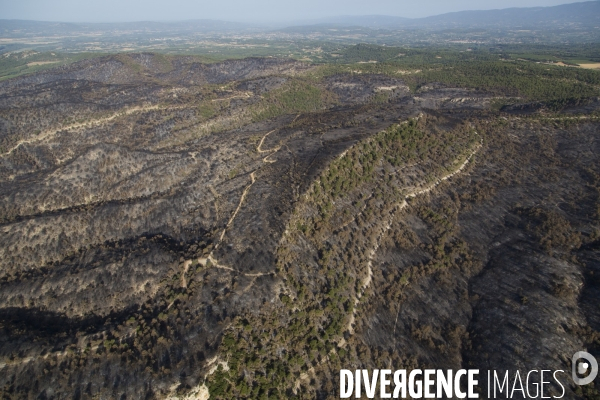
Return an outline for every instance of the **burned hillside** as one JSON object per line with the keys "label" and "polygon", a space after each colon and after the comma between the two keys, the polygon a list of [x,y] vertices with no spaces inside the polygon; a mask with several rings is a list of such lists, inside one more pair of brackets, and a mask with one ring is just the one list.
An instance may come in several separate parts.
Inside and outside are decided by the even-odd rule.
{"label": "burned hillside", "polygon": [[[598,304],[600,264],[600,146],[597,102],[544,104],[537,109],[496,106],[501,96],[492,90],[413,81],[384,71],[344,72],[287,59],[253,58],[208,64],[191,57],[143,53],[107,56],[0,82],[0,389],[3,398],[163,398],[210,393],[211,398],[327,398],[336,394],[339,368],[416,367],[501,369],[562,368],[575,350],[586,349],[597,355],[600,348]],[[598,392],[583,393],[566,384],[570,398],[584,398]]]}

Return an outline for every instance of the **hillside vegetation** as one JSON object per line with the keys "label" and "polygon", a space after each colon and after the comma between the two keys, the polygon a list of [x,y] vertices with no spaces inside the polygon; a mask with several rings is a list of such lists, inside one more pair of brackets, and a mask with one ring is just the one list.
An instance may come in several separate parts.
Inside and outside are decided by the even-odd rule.
{"label": "hillside vegetation", "polygon": [[[499,370],[563,369],[574,352],[584,349],[600,357],[600,270],[600,164],[598,72],[519,61],[501,61],[491,53],[381,48],[365,45],[336,49],[338,62],[314,64],[287,58],[248,58],[206,63],[197,57],[146,53],[117,54],[84,60],[0,81],[0,398],[47,398],[314,399],[338,398],[339,368],[423,368]],[[566,398],[591,399],[598,397],[597,386],[578,388],[565,378]]]}

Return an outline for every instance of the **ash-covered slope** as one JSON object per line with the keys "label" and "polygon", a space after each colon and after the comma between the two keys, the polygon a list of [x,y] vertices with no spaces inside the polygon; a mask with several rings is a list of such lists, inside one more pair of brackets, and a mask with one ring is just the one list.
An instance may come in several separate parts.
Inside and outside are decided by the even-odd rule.
{"label": "ash-covered slope", "polygon": [[[492,99],[485,92],[429,85],[412,94],[401,79],[380,75],[341,74],[323,77],[311,73],[315,67],[289,60],[249,59],[206,65],[191,58],[136,54],[98,59],[0,83],[0,231],[0,387],[5,398],[160,398],[211,393],[211,398],[326,397],[334,392],[338,368],[476,365],[485,370],[499,347],[550,349],[539,361],[552,366],[579,345],[596,351],[597,313],[597,246],[598,158],[597,119],[521,120],[519,116],[498,116],[489,110]],[[522,368],[536,360],[505,358],[496,368]],[[487,318],[498,319],[497,332],[487,332]],[[564,328],[541,343],[539,333]],[[564,326],[555,318],[568,312],[574,315]],[[519,334],[513,327],[531,325],[532,333]],[[519,310],[502,321],[506,307]],[[479,350],[490,345],[489,357]],[[560,226],[546,238],[545,230]]]}

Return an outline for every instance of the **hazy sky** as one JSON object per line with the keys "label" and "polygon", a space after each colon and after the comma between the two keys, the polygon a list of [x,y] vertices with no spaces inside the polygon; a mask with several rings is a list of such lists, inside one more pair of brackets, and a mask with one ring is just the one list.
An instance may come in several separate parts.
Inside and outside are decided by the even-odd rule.
{"label": "hazy sky", "polygon": [[0,0],[0,19],[26,19],[52,21],[91,22],[155,21],[197,19],[217,19],[234,21],[279,22],[343,15],[393,15],[413,18],[440,14],[453,11],[518,7],[549,6],[577,2],[568,0],[334,0],[162,0]]}

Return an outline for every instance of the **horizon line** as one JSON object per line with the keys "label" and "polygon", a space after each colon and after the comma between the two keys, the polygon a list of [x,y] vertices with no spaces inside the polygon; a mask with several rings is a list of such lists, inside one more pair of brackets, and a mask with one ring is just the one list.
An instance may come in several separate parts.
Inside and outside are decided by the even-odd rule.
{"label": "horizon line", "polygon": [[30,19],[14,18],[0,18],[0,21],[14,21],[65,24],[122,24],[145,23],[155,23],[168,24],[188,22],[206,21],[238,24],[257,25],[285,25],[291,23],[297,24],[312,25],[319,24],[323,20],[335,18],[354,18],[377,17],[395,18],[415,21],[445,15],[469,12],[488,12],[519,9],[535,9],[554,8],[569,5],[588,3],[600,2],[600,0],[588,0],[561,4],[550,6],[516,7],[485,9],[468,9],[428,15],[423,17],[406,17],[398,15],[384,14],[338,14],[313,18],[291,19],[279,19],[279,22],[274,19],[270,20],[244,20],[212,18],[203,18],[160,20],[147,19],[120,21],[79,21],[57,20]]}

